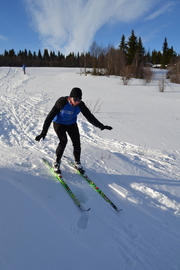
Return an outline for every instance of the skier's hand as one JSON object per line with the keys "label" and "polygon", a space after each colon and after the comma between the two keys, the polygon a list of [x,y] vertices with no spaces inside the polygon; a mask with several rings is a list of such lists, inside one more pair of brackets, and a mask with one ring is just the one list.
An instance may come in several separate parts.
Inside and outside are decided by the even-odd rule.
{"label": "skier's hand", "polygon": [[36,139],[34,140],[39,141],[43,138],[43,141],[45,139],[46,135],[47,134],[42,132],[42,133],[34,138]]}
{"label": "skier's hand", "polygon": [[105,129],[112,130],[112,127],[110,126],[106,126],[108,125],[104,126],[100,129],[103,130]]}

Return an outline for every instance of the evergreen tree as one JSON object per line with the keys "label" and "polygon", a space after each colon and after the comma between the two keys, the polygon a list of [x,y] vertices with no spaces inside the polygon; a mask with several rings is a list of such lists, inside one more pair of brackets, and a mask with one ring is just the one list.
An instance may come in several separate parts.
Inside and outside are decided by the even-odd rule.
{"label": "evergreen tree", "polygon": [[9,54],[8,54],[10,58],[12,58],[16,56],[14,49],[10,49],[12,50],[9,50]]}
{"label": "evergreen tree", "polygon": [[49,66],[49,60],[50,56],[49,58],[49,53],[47,49],[44,49],[43,59],[44,65],[45,66]]}
{"label": "evergreen tree", "polygon": [[40,49],[38,52],[38,56],[39,60],[42,60],[42,55]]}
{"label": "evergreen tree", "polygon": [[141,37],[139,37],[137,46],[137,50],[138,54],[139,62],[140,63],[144,61],[145,50],[143,46]]}
{"label": "evergreen tree", "polygon": [[173,46],[168,50],[168,64],[175,64],[176,61],[175,60],[177,57],[177,53],[174,51]]}
{"label": "evergreen tree", "polygon": [[44,58],[46,60],[50,59],[49,58],[49,53],[47,49],[44,49],[43,59]]}
{"label": "evergreen tree", "polygon": [[4,51],[4,56],[7,57],[9,55],[7,50]]}
{"label": "evergreen tree", "polygon": [[165,38],[162,48],[162,59],[161,60],[162,68],[166,68],[165,67],[168,63],[168,49],[169,51],[168,45],[167,38]]}
{"label": "evergreen tree", "polygon": [[161,62],[162,57],[162,53],[159,51],[153,50],[151,56],[151,63],[155,65],[156,64],[160,64]]}
{"label": "evergreen tree", "polygon": [[33,64],[33,56],[30,50],[28,52],[27,58],[27,62],[25,63],[29,66],[32,66]]}
{"label": "evergreen tree", "polygon": [[25,59],[27,56],[27,50],[25,48],[24,53]]}
{"label": "evergreen tree", "polygon": [[124,50],[122,51],[126,52],[127,46],[125,39],[125,37],[126,36],[122,35],[120,45],[119,46],[120,50]]}
{"label": "evergreen tree", "polygon": [[136,54],[138,50],[138,44],[137,37],[135,35],[134,30],[132,30],[131,35],[128,40],[127,45],[127,51],[126,56],[127,60],[127,64],[131,64],[133,61]]}
{"label": "evergreen tree", "polygon": [[39,49],[38,54],[36,61],[36,65],[39,66],[45,66],[43,64],[41,51]]}
{"label": "evergreen tree", "polygon": [[145,56],[146,62],[149,63],[151,62],[151,55],[149,51],[148,51]]}

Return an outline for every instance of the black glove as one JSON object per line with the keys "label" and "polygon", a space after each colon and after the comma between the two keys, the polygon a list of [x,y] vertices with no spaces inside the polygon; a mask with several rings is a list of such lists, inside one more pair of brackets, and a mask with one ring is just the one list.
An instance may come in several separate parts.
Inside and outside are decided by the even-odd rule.
{"label": "black glove", "polygon": [[34,138],[36,139],[34,140],[39,141],[43,138],[43,141],[45,139],[46,135],[46,133],[40,132],[42,133]]}
{"label": "black glove", "polygon": [[104,126],[100,129],[103,130],[105,129],[112,130],[112,127],[110,126],[106,126],[108,125]]}

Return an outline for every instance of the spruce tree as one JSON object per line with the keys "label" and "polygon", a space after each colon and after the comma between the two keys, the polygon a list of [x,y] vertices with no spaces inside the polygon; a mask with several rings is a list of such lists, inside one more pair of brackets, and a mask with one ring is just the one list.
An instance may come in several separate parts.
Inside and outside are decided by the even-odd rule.
{"label": "spruce tree", "polygon": [[127,51],[126,56],[127,60],[127,64],[131,64],[133,61],[136,54],[138,50],[138,44],[137,37],[135,35],[134,30],[132,30],[131,35],[128,40],[127,45]]}
{"label": "spruce tree", "polygon": [[119,48],[125,52],[126,52],[127,46],[125,39],[125,37],[126,36],[122,35],[121,40],[119,47]]}
{"label": "spruce tree", "polygon": [[143,46],[141,37],[139,37],[137,47],[138,56],[139,60],[139,63],[141,63],[145,60],[144,59],[145,50]]}
{"label": "spruce tree", "polygon": [[162,48],[162,59],[161,60],[162,68],[165,68],[168,63],[168,49],[169,51],[168,45],[167,38],[165,38]]}

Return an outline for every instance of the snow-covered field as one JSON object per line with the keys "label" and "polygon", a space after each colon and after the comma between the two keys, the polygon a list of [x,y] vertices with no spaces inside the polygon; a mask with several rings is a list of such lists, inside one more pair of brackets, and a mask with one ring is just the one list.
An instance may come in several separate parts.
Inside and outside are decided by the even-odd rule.
{"label": "snow-covered field", "polygon": [[[28,68],[25,76],[21,68],[10,68],[0,67],[0,227],[0,270],[95,270],[99,269],[112,270],[180,270],[180,110],[180,85],[167,83],[165,93],[160,93],[158,87],[158,80],[162,71],[157,72],[153,82],[144,86],[140,80],[132,80],[130,85],[124,86],[118,77],[107,77],[79,76],[80,69],[46,68]],[[116,212],[81,176],[77,175],[64,159],[62,165],[62,173],[68,184],[75,194],[85,207],[92,209],[88,212],[82,212],[77,206],[63,187],[52,175],[40,158],[45,157],[52,161],[58,141],[51,125],[45,140],[38,143],[34,139],[41,131],[43,121],[59,96],[68,95],[74,86],[82,88],[84,101],[92,110],[96,110],[95,116],[104,124],[113,126],[113,131],[106,130],[102,131],[94,127],[81,115],[78,120],[82,144],[82,163],[88,175],[114,203],[119,208],[123,208],[122,212]],[[70,140],[64,153],[72,159],[72,146]]]}

